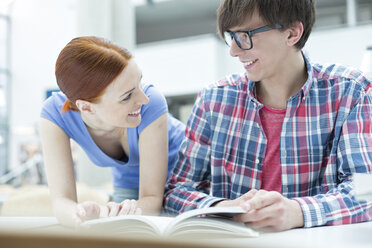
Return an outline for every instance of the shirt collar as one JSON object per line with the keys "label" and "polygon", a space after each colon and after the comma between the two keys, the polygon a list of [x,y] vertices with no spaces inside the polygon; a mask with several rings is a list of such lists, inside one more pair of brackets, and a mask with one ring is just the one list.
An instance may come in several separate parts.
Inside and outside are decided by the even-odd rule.
{"label": "shirt collar", "polygon": [[305,83],[301,89],[300,91],[302,96],[302,97],[306,97],[308,93],[309,92],[313,82],[313,68],[309,59],[307,55],[302,51],[303,58],[304,58],[307,70],[307,75],[308,75],[307,79]]}
{"label": "shirt collar", "polygon": [[[305,83],[299,92],[291,97],[292,98],[297,97],[298,95],[302,98],[306,97],[312,85],[313,81],[313,69],[310,61],[307,55],[302,51],[301,52],[302,54],[304,59],[307,70],[307,75],[308,75],[307,79]],[[247,83],[248,81],[248,86],[249,96],[253,99],[257,100],[255,96],[255,82],[251,80],[249,80],[246,73],[244,73],[244,78]]]}

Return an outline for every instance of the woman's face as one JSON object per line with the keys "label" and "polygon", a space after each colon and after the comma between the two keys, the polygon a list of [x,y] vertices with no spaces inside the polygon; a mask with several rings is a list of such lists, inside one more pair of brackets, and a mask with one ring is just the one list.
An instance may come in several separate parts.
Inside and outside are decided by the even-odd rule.
{"label": "woman's face", "polygon": [[127,127],[135,127],[139,125],[141,121],[141,109],[142,105],[147,104],[149,100],[142,90],[141,83],[142,74],[134,59],[130,59],[127,66],[124,69],[106,89],[99,102],[92,104],[96,116],[101,123],[107,127],[120,127],[118,128]]}

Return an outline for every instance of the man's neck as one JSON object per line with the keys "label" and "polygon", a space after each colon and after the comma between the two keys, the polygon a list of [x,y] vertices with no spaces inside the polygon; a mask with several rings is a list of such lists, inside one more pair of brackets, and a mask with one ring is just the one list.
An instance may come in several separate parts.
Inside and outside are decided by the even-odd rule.
{"label": "man's neck", "polygon": [[277,109],[282,109],[286,108],[286,103],[289,98],[300,90],[305,83],[307,79],[307,72],[304,59],[301,52],[296,52],[298,53],[292,54],[292,58],[287,60],[287,61],[281,70],[273,77],[264,81],[256,82],[256,94],[259,100],[266,106]]}

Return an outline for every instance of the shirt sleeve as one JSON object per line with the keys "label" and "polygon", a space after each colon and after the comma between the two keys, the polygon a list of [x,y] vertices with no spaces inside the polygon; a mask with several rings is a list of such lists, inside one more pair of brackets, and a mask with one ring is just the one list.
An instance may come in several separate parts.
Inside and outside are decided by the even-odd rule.
{"label": "shirt sleeve", "polygon": [[339,140],[337,151],[337,167],[338,174],[336,180],[340,182],[337,186],[326,193],[310,197],[292,198],[300,204],[304,215],[304,226],[309,227],[323,225],[334,225],[354,223],[372,220],[372,201],[360,201],[355,198],[355,193],[353,189],[352,173],[371,173],[372,169],[372,90],[371,86],[366,95],[361,100],[352,110],[343,124]]}
{"label": "shirt sleeve", "polygon": [[56,115],[57,110],[56,112],[58,106],[56,102],[56,97],[53,95],[52,95],[44,101],[43,105],[41,110],[40,117],[44,118],[53,122],[56,123],[61,120],[58,117],[58,115]]}
{"label": "shirt sleeve", "polygon": [[54,92],[49,98],[44,101],[40,116],[40,117],[48,120],[55,124],[63,130],[69,137],[73,136],[69,129],[68,129],[64,119],[62,115],[68,115],[72,113],[62,113],[62,108],[66,98],[61,92]]}
{"label": "shirt sleeve", "polygon": [[195,103],[186,128],[185,137],[182,142],[176,163],[168,181],[164,198],[164,211],[170,214],[178,214],[193,209],[207,207],[222,198],[213,197],[209,195],[210,189],[210,179],[211,175],[210,166],[210,146],[211,132],[207,115],[206,105],[200,92]]}

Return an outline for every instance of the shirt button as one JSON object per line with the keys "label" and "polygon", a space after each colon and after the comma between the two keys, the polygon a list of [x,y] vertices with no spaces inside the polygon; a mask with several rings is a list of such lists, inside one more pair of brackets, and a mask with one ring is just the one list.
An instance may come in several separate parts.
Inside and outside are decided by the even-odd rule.
{"label": "shirt button", "polygon": [[256,159],[255,162],[257,164],[259,164],[260,160],[258,159]]}

